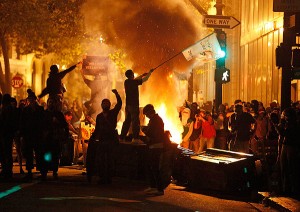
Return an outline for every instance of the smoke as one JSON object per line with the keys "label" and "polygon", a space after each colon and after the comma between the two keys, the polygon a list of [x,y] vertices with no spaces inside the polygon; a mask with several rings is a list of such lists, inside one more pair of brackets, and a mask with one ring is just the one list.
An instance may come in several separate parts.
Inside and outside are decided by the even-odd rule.
{"label": "smoke", "polygon": [[[194,43],[206,34],[201,25],[202,21],[201,17],[187,1],[181,0],[118,0],[87,0],[83,9],[85,16],[86,24],[90,30],[102,34],[106,43],[116,49],[122,49],[126,54],[129,61],[132,66],[130,68],[135,72],[141,74],[154,68]],[[173,71],[189,73],[192,64],[185,59],[181,53],[177,56],[157,69],[156,69],[148,81],[142,86],[141,93],[141,107],[148,103],[163,102],[168,101],[174,106],[180,104],[177,97],[180,96],[175,78],[169,78]]]}

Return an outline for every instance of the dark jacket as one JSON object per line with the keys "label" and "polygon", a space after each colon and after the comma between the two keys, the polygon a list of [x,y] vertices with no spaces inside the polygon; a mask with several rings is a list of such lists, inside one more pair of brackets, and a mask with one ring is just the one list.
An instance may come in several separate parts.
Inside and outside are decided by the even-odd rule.
{"label": "dark jacket", "polygon": [[145,135],[150,139],[149,143],[149,147],[151,147],[151,145],[161,143],[163,144],[165,140],[164,128],[164,124],[162,119],[161,118],[158,114],[156,114],[152,117],[150,118],[149,123],[146,130],[145,131]]}
{"label": "dark jacket", "polygon": [[91,140],[98,140],[102,142],[106,142],[115,141],[117,135],[116,134],[117,119],[119,111],[121,110],[122,105],[122,101],[120,96],[117,92],[116,96],[117,100],[117,103],[114,108],[106,112],[106,116],[104,116],[104,112],[99,113],[96,118],[96,123],[95,130],[91,136]]}
{"label": "dark jacket", "polygon": [[51,73],[51,71],[47,80],[47,85],[46,87],[39,96],[39,98],[41,98],[48,94],[51,95],[63,94],[65,92],[64,87],[62,83],[62,79],[64,78],[66,74],[70,72],[76,68],[76,65],[74,65],[69,68],[63,71],[56,73]]}

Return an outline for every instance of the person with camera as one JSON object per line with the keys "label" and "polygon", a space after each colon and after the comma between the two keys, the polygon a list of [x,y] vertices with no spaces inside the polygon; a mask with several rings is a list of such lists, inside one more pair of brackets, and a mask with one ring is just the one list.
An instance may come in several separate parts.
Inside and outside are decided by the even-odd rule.
{"label": "person with camera", "polygon": [[210,112],[206,111],[203,115],[196,118],[200,118],[198,119],[202,121],[202,131],[200,137],[200,145],[198,151],[199,154],[208,148],[213,148],[214,146],[214,142],[216,135],[216,131],[214,123],[214,121]]}
{"label": "person with camera", "polygon": [[[250,143],[252,154],[253,154],[257,156],[263,156],[261,157],[265,158],[265,147],[266,139],[268,134],[269,126],[269,120],[267,116],[266,117],[266,112],[264,108],[259,108],[257,114],[258,112],[258,115],[255,120],[255,124],[254,135],[251,140],[251,145]],[[261,147],[261,152],[259,151],[259,147]]]}

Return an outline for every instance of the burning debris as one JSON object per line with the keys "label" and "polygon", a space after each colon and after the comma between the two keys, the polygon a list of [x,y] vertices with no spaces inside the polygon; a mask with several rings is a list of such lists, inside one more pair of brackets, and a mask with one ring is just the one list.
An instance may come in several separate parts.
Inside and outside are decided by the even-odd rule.
{"label": "burning debris", "polygon": [[[102,0],[103,1],[92,0],[88,0],[84,6],[85,18],[87,25],[94,31],[99,31],[105,40],[106,44],[116,49],[122,49],[126,54],[132,69],[140,74],[146,72],[167,60],[193,43],[201,38],[200,32],[206,34],[205,29],[201,29],[202,18],[187,1],[183,0],[171,1],[149,0],[120,1]],[[141,87],[140,94],[140,107],[149,103],[153,104],[158,110],[159,115],[163,117],[165,124],[165,129],[170,131],[172,135],[172,139],[178,143],[177,132],[181,133],[182,126],[178,117],[177,106],[186,100],[187,96],[179,92],[178,85],[178,80],[174,77],[170,77],[174,71],[179,72],[188,72],[189,68],[192,64],[187,62],[181,54],[165,64],[154,72],[152,77],[147,84]]]}

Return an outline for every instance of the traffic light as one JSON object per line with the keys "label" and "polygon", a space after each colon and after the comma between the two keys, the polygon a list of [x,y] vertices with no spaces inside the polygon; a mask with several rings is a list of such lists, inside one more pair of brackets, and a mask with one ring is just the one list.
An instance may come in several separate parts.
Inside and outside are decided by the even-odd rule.
{"label": "traffic light", "polygon": [[295,67],[299,68],[300,66],[300,49],[295,49],[293,50],[292,61],[292,66]]}
{"label": "traffic light", "polygon": [[221,48],[221,53],[220,51],[221,58],[227,57],[226,56],[226,52],[227,54],[226,48],[227,46],[226,41],[227,37],[225,32],[224,31],[221,31],[217,32],[217,37],[219,44]]}
{"label": "traffic light", "polygon": [[291,59],[290,61],[291,55],[291,50],[287,47],[285,46],[281,43],[276,49],[276,65],[278,68],[285,67],[290,67],[291,65]]}

